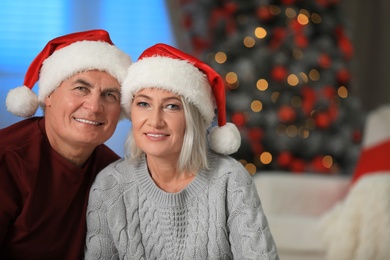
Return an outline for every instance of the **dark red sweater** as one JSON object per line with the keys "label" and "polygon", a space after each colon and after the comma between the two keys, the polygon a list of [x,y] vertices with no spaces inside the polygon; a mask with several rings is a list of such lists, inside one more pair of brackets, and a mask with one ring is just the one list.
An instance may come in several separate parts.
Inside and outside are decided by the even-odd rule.
{"label": "dark red sweater", "polygon": [[110,163],[120,158],[105,145],[98,146],[84,167],[80,169],[67,161],[51,148],[44,130],[44,118],[36,117],[24,120],[9,127],[0,130],[0,259],[82,259],[84,249],[86,229],[85,217],[90,187],[97,173]]}

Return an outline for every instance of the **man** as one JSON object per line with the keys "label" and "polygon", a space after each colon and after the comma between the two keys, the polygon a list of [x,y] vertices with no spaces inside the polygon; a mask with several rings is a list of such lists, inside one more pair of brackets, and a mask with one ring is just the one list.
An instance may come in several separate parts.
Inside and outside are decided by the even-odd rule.
{"label": "man", "polygon": [[[119,157],[103,143],[111,137],[114,132],[121,114],[120,101],[120,86],[132,61],[129,56],[114,46],[107,32],[102,30],[93,30],[61,36],[50,41],[29,67],[24,80],[24,86],[12,90],[8,93],[6,104],[9,111],[18,116],[29,117],[34,115],[39,104],[44,111],[44,117],[32,117],[0,130],[0,259],[81,259],[83,255],[86,229],[85,218],[89,189],[97,173]],[[39,96],[35,95],[32,89],[39,77]]]}

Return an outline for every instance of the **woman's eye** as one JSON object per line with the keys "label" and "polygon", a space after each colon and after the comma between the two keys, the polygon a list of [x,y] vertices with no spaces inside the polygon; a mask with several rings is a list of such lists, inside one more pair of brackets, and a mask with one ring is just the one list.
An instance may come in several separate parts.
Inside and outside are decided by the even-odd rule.
{"label": "woman's eye", "polygon": [[166,107],[167,109],[172,110],[178,110],[180,107],[178,105],[174,104],[168,104]]}
{"label": "woman's eye", "polygon": [[147,107],[148,105],[148,103],[146,102],[139,102],[138,101],[137,106],[143,107]]}

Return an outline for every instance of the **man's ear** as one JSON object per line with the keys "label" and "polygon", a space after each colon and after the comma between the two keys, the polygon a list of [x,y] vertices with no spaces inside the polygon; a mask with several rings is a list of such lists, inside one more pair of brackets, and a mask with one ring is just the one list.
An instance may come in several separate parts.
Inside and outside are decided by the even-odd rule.
{"label": "man's ear", "polygon": [[52,100],[51,99],[51,94],[49,94],[44,100],[45,107],[50,107],[51,105]]}

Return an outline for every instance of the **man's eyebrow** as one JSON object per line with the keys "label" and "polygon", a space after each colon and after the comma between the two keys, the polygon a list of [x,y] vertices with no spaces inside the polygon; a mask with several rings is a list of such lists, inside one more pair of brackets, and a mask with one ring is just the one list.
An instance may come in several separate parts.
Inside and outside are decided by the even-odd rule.
{"label": "man's eyebrow", "polygon": [[[87,81],[83,79],[78,79],[73,82],[75,84],[81,84],[91,88],[93,88],[93,85]],[[120,93],[120,89],[118,88],[113,87],[109,87],[105,89],[102,91],[107,92],[113,92]]]}
{"label": "man's eyebrow", "polygon": [[101,92],[113,92],[121,94],[120,93],[120,89],[119,88],[109,87],[105,89]]}
{"label": "man's eyebrow", "polygon": [[78,79],[76,80],[72,83],[77,84],[81,84],[91,87],[93,86],[87,81],[82,79]]}

